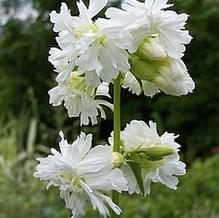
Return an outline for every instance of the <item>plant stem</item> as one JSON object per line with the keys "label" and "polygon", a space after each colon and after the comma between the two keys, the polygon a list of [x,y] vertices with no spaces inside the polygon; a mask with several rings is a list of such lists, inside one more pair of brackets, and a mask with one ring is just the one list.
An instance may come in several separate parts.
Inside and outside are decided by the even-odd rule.
{"label": "plant stem", "polygon": [[121,122],[121,105],[120,107],[121,101],[121,84],[120,86],[121,81],[120,74],[117,79],[114,82],[114,148],[114,152],[120,152],[120,140]]}
{"label": "plant stem", "polygon": [[[114,80],[114,146],[113,148],[114,152],[120,152],[120,141],[121,121],[121,77],[120,74],[116,80]],[[112,194],[112,199],[114,203],[119,204],[119,194],[115,191],[113,191]],[[113,218],[120,217],[114,213],[112,213],[112,216]]]}

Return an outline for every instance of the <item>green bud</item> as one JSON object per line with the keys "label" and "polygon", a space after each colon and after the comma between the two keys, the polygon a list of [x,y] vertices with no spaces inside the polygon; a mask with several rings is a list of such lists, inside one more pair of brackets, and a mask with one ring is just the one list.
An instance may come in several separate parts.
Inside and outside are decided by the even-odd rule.
{"label": "green bud", "polygon": [[129,62],[131,66],[131,72],[138,78],[142,80],[146,80],[150,82],[153,82],[156,77],[160,74],[159,70],[160,64],[159,66],[159,62],[155,61],[147,60],[147,61],[142,59],[136,55],[135,54],[131,54],[133,55],[130,55]]}
{"label": "green bud", "polygon": [[147,159],[156,160],[160,160],[167,156],[171,155],[175,153],[175,150],[173,148],[165,146],[151,146],[150,148],[146,148],[144,152],[143,153],[149,158]]}
{"label": "green bud", "polygon": [[124,159],[123,155],[118,152],[113,152],[112,155],[112,161],[114,168],[119,168],[123,165],[124,161]]}

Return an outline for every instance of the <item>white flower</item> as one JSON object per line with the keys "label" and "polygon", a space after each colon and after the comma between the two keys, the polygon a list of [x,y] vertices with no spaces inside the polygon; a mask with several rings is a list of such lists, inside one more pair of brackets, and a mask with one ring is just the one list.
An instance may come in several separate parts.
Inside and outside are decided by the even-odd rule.
{"label": "white flower", "polygon": [[65,3],[62,3],[61,8],[61,10],[59,14],[54,11],[52,11],[50,15],[51,21],[53,24],[54,22],[54,29],[53,27],[54,32],[59,32],[68,30],[71,31],[71,30],[74,26],[74,18],[71,16],[70,11]]}
{"label": "white flower", "polygon": [[[136,62],[131,65],[137,65],[138,69],[135,68],[132,72],[135,74],[137,71],[145,78],[141,80],[137,80],[134,75],[130,72],[126,73],[124,81],[123,88],[128,88],[134,94],[138,95],[141,93],[140,88],[146,96],[152,97],[161,91],[165,92],[167,94],[175,96],[187,95],[188,93],[192,93],[195,88],[195,84],[193,80],[189,74],[187,69],[183,61],[179,59],[166,58],[160,62],[153,62],[142,60]],[[151,65],[151,70],[150,68]]]}
{"label": "white flower", "polygon": [[169,56],[173,58],[181,58],[185,50],[185,45],[190,43],[192,38],[187,30],[185,30],[185,25],[189,15],[183,14],[179,14],[179,16],[176,12],[169,10],[163,10],[173,5],[167,4],[167,0],[145,0],[145,3],[142,3],[135,0],[126,0],[122,6],[123,10],[118,9],[114,8],[109,8],[106,13],[106,16],[116,21],[120,24],[126,25],[126,29],[130,31],[133,36],[133,47],[131,51],[132,53],[136,50],[143,39],[147,37],[153,36],[157,36],[161,44]]}
{"label": "white flower", "polygon": [[[159,89],[163,91],[167,94],[178,96],[183,95],[187,95],[188,93],[192,93],[195,87],[195,83],[194,82],[188,73],[188,71],[184,63],[181,59],[169,59],[169,64],[165,65],[160,68],[160,75],[156,77],[154,81],[153,82]],[[143,90],[146,92],[146,89]]]}
{"label": "white flower", "polygon": [[[134,120],[129,125],[128,123],[125,129],[121,134],[121,138],[124,142],[124,146],[123,148],[125,152],[131,152],[140,149],[157,147],[170,148],[175,150],[174,154],[164,157],[162,160],[154,161],[146,160],[142,160],[143,164],[142,175],[144,183],[145,194],[150,194],[150,186],[151,182],[155,183],[159,182],[174,190],[177,188],[178,180],[177,176],[185,175],[186,171],[185,169],[186,165],[179,160],[178,149],[181,146],[174,140],[178,137],[173,134],[166,132],[160,136],[157,131],[157,125],[151,121],[149,122],[149,126],[142,121],[138,121]],[[125,164],[121,169],[123,170],[125,178],[128,180],[129,186],[129,193],[132,194],[135,192],[140,194],[140,189],[136,180],[128,164]],[[112,142],[112,138],[110,138],[109,142]]]}
{"label": "white flower", "polygon": [[106,101],[107,100],[97,99],[97,97],[105,96],[106,97],[110,97],[109,92],[109,87],[107,83],[102,83],[96,88],[86,83],[85,78],[82,73],[76,72],[72,72],[66,82],[60,83],[55,87],[49,91],[50,98],[50,102],[53,106],[57,106],[61,105],[64,100],[64,106],[67,108],[69,117],[80,117],[81,125],[87,125],[91,122],[92,126],[93,125],[97,124],[97,117],[100,113],[101,118],[105,119],[106,115],[104,111],[102,106],[106,106],[112,110],[113,110],[113,105]]}
{"label": "white flower", "polygon": [[152,16],[152,34],[157,34],[159,38],[159,40],[161,44],[164,48],[169,56],[173,58],[180,58],[184,55],[185,49],[185,45],[190,43],[192,39],[192,38],[187,30],[185,30],[185,25],[188,18],[188,15],[184,14],[179,14],[179,16],[176,12],[172,11],[165,11],[165,12]]}
{"label": "white flower", "polygon": [[[59,37],[56,38],[61,49],[59,50],[52,48],[49,60],[56,68],[57,60],[60,64],[65,63],[65,69],[55,71],[59,71],[58,81],[61,82],[65,81],[75,66],[86,74],[86,77],[99,77],[105,82],[109,83],[118,76],[120,71],[125,72],[129,71],[128,54],[127,49],[131,48],[131,35],[120,25],[107,19],[100,18],[95,21],[92,19],[107,5],[107,0],[91,0],[88,9],[82,1],[76,2],[79,10],[79,16],[75,17],[71,16],[66,4],[62,3],[61,9],[60,13],[52,12],[50,15],[52,24],[54,22],[54,31],[59,33]],[[97,81],[89,80],[93,85],[97,85]]]}
{"label": "white flower", "polygon": [[111,198],[102,193],[104,192],[114,190],[118,192],[127,191],[127,182],[123,176],[122,171],[117,168],[113,170],[112,157],[112,147],[99,145],[91,149],[92,135],[85,135],[83,132],[71,145],[65,140],[62,132],[60,132],[61,140],[59,144],[60,152],[52,148],[51,151],[51,155],[45,158],[38,158],[39,163],[37,166],[37,170],[34,175],[35,177],[49,182],[47,188],[52,185],[59,187],[61,199],[62,197],[66,203],[66,207],[72,210],[72,218],[78,217],[85,214],[86,202],[90,201],[94,209],[97,209],[102,216],[105,217],[109,215],[108,205],[118,216],[121,212],[120,208],[112,202]]}
{"label": "white flower", "polygon": [[176,149],[180,147],[180,145],[174,141],[179,136],[174,136],[174,134],[165,132],[162,136],[159,136],[158,132],[157,131],[157,125],[151,121],[150,120],[149,125],[148,125],[142,121],[137,121],[135,120],[128,124],[127,125],[123,132],[122,130],[121,136],[124,141],[124,147],[126,150],[141,146],[142,147],[147,147],[153,145],[157,145],[161,146],[161,145],[165,146],[169,146]]}

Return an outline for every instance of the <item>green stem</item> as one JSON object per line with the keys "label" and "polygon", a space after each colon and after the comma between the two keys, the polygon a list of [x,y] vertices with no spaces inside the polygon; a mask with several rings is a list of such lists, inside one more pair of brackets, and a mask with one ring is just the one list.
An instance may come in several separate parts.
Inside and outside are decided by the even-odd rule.
{"label": "green stem", "polygon": [[[116,80],[114,80],[114,146],[113,148],[114,152],[120,152],[120,141],[121,121],[121,84],[121,77],[120,74]],[[119,194],[115,191],[113,191],[112,194],[112,199],[114,203],[119,204]],[[113,218],[120,217],[114,213],[112,213],[112,216]]]}
{"label": "green stem", "polygon": [[114,152],[120,152],[120,140],[121,122],[121,111],[120,113],[121,108],[120,103],[121,105],[121,84],[120,86],[121,81],[120,74],[117,79],[114,82],[114,148]]}

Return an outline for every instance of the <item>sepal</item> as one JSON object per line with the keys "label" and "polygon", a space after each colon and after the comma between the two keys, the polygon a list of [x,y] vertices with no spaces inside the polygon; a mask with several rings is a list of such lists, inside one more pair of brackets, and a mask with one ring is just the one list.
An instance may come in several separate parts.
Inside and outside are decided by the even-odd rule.
{"label": "sepal", "polygon": [[150,60],[144,60],[142,59],[138,56],[134,54],[131,54],[129,58],[129,62],[131,67],[131,71],[134,75],[134,76],[138,78],[138,79],[145,80],[152,82],[154,81],[156,77],[160,74],[159,69],[160,67],[159,62]]}
{"label": "sepal", "polygon": [[133,173],[133,175],[134,175],[139,187],[142,194],[143,195],[145,194],[144,187],[144,185],[142,175],[142,171],[141,167],[139,163],[130,159],[128,160],[127,161],[127,162],[131,169]]}

